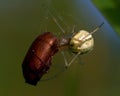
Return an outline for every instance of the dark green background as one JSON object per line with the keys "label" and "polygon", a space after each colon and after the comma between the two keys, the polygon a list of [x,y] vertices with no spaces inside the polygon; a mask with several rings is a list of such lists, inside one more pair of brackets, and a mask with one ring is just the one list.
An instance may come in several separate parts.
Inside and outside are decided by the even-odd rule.
{"label": "dark green background", "polygon": [[105,17],[109,22],[115,30],[117,32],[120,34],[120,11],[119,13],[120,7],[120,1],[118,0],[92,0],[93,2],[100,10],[104,15]]}
{"label": "dark green background", "polygon": [[[119,18],[115,17],[115,21],[108,15],[105,15],[111,23],[109,24],[100,13],[89,0],[48,0],[0,0],[0,96],[119,96],[120,94],[120,75],[119,77],[120,71],[119,72],[120,67],[119,63],[120,53],[120,40],[118,36],[111,27],[110,25],[119,26],[119,21],[118,24]],[[80,31],[78,30],[83,29],[91,31],[97,26],[103,22],[105,23],[103,27],[96,33],[92,36],[95,38],[95,45],[94,49],[91,53],[81,56],[82,62],[83,60],[83,65],[80,64],[79,57],[77,60],[67,71],[61,74],[61,75],[54,79],[43,82],[39,82],[39,83],[36,87],[26,84],[23,77],[22,72],[21,65],[25,55],[32,41],[40,34],[47,30],[48,31],[52,32],[59,37],[58,34],[62,33],[58,27],[47,13],[48,9],[55,16],[60,24],[67,33],[71,33],[73,26],[76,25],[75,31]],[[53,64],[64,64],[63,58],[57,53],[53,59]],[[61,17],[64,22],[58,19],[57,16]],[[65,23],[70,27],[66,27]],[[106,9],[100,9],[103,11]],[[103,13],[106,14],[108,13]]]}

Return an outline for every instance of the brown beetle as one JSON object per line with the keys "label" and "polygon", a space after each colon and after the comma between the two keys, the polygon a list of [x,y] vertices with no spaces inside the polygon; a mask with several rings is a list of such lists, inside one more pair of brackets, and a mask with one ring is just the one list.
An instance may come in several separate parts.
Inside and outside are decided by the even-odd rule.
{"label": "brown beetle", "polygon": [[58,40],[53,34],[49,32],[47,32],[43,33],[44,34],[38,36],[32,44],[30,48],[27,53],[22,65],[23,74],[25,79],[27,83],[34,85],[38,84],[37,83],[41,78],[49,69],[51,65],[52,56],[57,52],[58,52]]}

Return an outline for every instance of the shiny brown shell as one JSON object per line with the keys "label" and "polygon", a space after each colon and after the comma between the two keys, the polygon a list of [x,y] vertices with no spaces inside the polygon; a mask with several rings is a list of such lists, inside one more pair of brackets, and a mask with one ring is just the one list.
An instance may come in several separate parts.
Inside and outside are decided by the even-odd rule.
{"label": "shiny brown shell", "polygon": [[26,55],[22,65],[23,74],[26,82],[33,85],[36,85],[37,83],[42,77],[49,69],[51,65],[52,56],[57,52],[58,52],[58,39],[50,32],[47,32],[43,33],[44,34],[38,36],[32,44]]}

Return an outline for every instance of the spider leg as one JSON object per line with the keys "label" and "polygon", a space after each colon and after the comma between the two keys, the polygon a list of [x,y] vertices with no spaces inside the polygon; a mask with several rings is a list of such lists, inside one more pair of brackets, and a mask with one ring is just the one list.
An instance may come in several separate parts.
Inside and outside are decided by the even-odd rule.
{"label": "spider leg", "polygon": [[71,67],[71,65],[81,53],[82,52],[79,52],[72,58],[70,62],[68,62],[65,56],[64,52],[61,52],[62,55],[65,63],[65,67],[68,68],[70,65]]}

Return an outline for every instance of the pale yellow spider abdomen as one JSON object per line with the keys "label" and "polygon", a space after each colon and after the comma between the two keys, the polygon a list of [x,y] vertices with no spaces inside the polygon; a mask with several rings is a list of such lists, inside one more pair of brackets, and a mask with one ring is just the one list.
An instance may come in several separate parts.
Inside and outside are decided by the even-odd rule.
{"label": "pale yellow spider abdomen", "polygon": [[82,54],[89,52],[93,49],[94,44],[94,40],[91,34],[88,32],[84,30],[81,30],[73,36],[70,41],[70,48],[72,51],[72,52],[76,53],[80,52]]}

